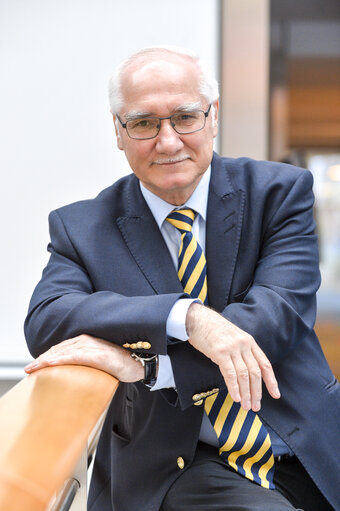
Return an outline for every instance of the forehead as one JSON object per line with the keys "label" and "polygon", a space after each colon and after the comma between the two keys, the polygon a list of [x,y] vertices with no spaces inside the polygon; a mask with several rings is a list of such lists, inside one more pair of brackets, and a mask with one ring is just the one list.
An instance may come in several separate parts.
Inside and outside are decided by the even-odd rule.
{"label": "forehead", "polygon": [[188,57],[184,56],[170,55],[165,58],[155,57],[150,57],[138,60],[130,64],[125,70],[122,76],[121,85],[124,103],[123,111],[138,107],[146,109],[148,108],[163,107],[168,110],[177,107],[181,104],[189,102],[196,102],[201,100],[201,96],[199,90],[199,85],[200,77],[198,68],[195,62]]}

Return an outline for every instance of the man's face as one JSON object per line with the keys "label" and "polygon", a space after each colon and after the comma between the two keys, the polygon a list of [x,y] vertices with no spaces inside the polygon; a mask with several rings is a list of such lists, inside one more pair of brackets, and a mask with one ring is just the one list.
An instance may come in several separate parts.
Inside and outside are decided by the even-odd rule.
{"label": "man's face", "polygon": [[[205,126],[201,131],[190,134],[178,134],[171,125],[169,120],[163,120],[157,137],[147,140],[137,140],[129,138],[125,129],[121,125],[116,131],[118,148],[123,150],[133,171],[147,189],[170,203],[178,205],[183,204],[190,196],[212,160],[213,140],[217,133],[217,121],[218,103],[216,101],[214,119],[211,110],[207,118]],[[135,62],[126,69],[122,78],[122,86],[124,105],[118,114],[123,122],[141,112],[147,115],[159,117],[168,117],[182,108],[187,108],[198,103],[198,108],[204,111],[208,110],[209,104],[199,91],[199,75],[196,65],[188,58],[171,54],[166,60],[149,60],[145,63]]]}

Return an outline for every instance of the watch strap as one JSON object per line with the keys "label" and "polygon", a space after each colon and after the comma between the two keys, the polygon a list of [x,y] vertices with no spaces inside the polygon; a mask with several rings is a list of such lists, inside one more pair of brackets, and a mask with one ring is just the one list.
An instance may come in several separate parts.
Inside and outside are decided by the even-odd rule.
{"label": "watch strap", "polygon": [[136,353],[131,353],[131,356],[136,360],[140,362],[144,368],[144,379],[140,380],[143,384],[152,386],[156,383],[157,375],[158,355],[145,356],[146,354],[139,355]]}

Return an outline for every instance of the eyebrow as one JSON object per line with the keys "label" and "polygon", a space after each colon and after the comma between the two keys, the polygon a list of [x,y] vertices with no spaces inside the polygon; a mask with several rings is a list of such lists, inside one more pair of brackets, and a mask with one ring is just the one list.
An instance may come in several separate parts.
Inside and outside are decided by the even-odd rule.
{"label": "eyebrow", "polygon": [[[125,116],[126,122],[132,120],[134,120],[147,117],[160,117],[156,115],[156,114],[144,111],[130,111],[125,114]],[[197,102],[191,103],[187,103],[180,105],[174,109],[173,113],[184,112],[191,112],[196,111],[202,108],[201,102]]]}
{"label": "eyebrow", "polygon": [[153,116],[153,114],[149,112],[137,111],[130,111],[125,114],[125,117],[126,121],[139,119],[140,118],[148,117]]}
{"label": "eyebrow", "polygon": [[196,101],[198,102],[190,103],[186,103],[176,107],[175,112],[181,111],[182,112],[189,112],[196,111],[202,109],[202,106],[200,101]]}

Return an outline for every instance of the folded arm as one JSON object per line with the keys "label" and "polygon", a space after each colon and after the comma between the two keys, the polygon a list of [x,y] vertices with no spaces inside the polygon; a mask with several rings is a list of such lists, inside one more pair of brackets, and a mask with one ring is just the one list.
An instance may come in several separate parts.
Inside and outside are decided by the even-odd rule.
{"label": "folded arm", "polygon": [[[150,353],[167,354],[166,320],[173,305],[183,294],[177,293],[160,295],[138,296],[127,296],[108,290],[97,291],[88,270],[76,250],[58,213],[54,211],[50,216],[50,224],[51,242],[49,246],[50,259],[33,294],[25,324],[25,334],[31,354],[36,357],[62,341],[86,334],[109,341],[121,346],[127,343],[147,342],[150,346],[144,350]],[[125,268],[127,275],[130,268]]]}
{"label": "folded arm", "polygon": [[[245,292],[238,295],[231,293],[231,302],[218,314],[195,305],[191,308],[193,315],[188,325],[189,341],[186,346],[173,346],[171,354],[173,371],[182,407],[191,406],[194,393],[227,386],[235,401],[241,400],[243,406],[249,409],[249,399],[253,409],[257,411],[261,397],[261,385],[263,380],[271,397],[278,397],[276,382],[272,368],[292,353],[302,339],[309,335],[314,325],[316,310],[316,292],[320,282],[317,239],[314,233],[312,179],[311,173],[304,171],[292,184],[272,194],[270,207],[266,205],[261,227],[261,236],[257,234],[259,255],[254,265],[250,264],[252,258],[248,256],[249,240],[246,236],[241,240],[239,260],[236,264],[238,275],[247,276],[249,284]],[[252,235],[250,226],[252,218],[245,218],[248,235]],[[187,378],[190,373],[196,374],[194,379]],[[252,249],[256,251],[255,244],[251,243]]]}

